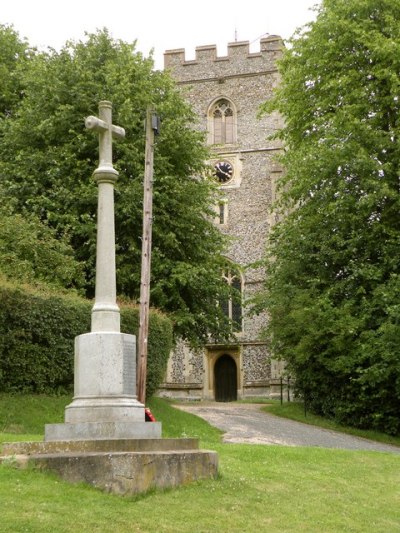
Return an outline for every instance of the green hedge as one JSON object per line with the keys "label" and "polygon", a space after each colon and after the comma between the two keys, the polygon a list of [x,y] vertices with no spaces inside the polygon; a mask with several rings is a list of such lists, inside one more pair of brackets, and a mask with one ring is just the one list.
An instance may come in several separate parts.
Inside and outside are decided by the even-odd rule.
{"label": "green hedge", "polygon": [[[28,288],[21,289],[5,283],[0,285],[0,391],[5,392],[40,393],[54,394],[72,392],[73,385],[74,337],[90,331],[90,321],[92,302],[77,297],[41,291],[37,292]],[[172,323],[165,315],[152,310],[150,314],[150,325],[148,351],[147,380],[147,397],[152,396],[163,378],[172,344]],[[121,305],[121,331],[137,335],[139,317],[138,308],[132,305]]]}

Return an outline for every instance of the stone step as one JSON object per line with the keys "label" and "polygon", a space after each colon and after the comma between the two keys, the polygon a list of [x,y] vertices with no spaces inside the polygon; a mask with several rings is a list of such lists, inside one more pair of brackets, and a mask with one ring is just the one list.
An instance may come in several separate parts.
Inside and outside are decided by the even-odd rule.
{"label": "stone step", "polygon": [[177,451],[192,450],[198,450],[199,446],[198,439],[190,438],[184,438],[176,439],[172,438],[170,439],[115,439],[93,440],[50,441],[13,442],[3,444],[0,454],[4,456],[17,455],[27,455],[84,453],[103,452],[107,453],[118,452],[135,452],[166,451],[173,450]]}
{"label": "stone step", "polygon": [[[48,453],[44,452],[45,448],[40,449],[42,453],[32,453],[33,449],[28,447],[24,450],[31,454],[15,454],[3,455],[0,460],[21,467],[31,466],[36,469],[54,472],[64,480],[71,483],[86,483],[101,490],[118,494],[134,494],[147,491],[154,488],[163,489],[176,487],[200,480],[216,478],[218,474],[218,456],[215,451],[192,449],[167,449],[155,451],[90,451],[70,451]],[[164,439],[169,441],[168,446],[190,446],[197,439]],[[48,443],[28,443],[32,444],[50,444]],[[95,441],[97,446],[102,441]],[[9,447],[8,452],[13,448]]]}

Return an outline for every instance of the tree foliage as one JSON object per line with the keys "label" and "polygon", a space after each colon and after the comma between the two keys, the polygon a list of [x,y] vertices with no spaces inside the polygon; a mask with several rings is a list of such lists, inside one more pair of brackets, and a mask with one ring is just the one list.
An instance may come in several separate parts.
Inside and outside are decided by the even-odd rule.
{"label": "tree foliage", "polygon": [[30,50],[27,43],[19,37],[18,33],[10,26],[0,24],[0,118],[10,114],[22,97],[24,87],[22,82],[23,76],[23,72],[33,51]]}
{"label": "tree foliage", "polygon": [[135,45],[112,39],[106,29],[87,36],[85,42],[69,42],[58,52],[51,50],[33,55],[21,80],[25,88],[24,97],[11,115],[0,122],[0,191],[16,212],[34,214],[61,234],[68,232],[77,260],[86,264],[87,294],[93,293],[95,250],[95,221],[97,206],[97,189],[91,176],[98,163],[98,138],[84,128],[84,117],[97,114],[100,99],[113,102],[113,122],[125,128],[126,140],[114,143],[113,153],[116,167],[120,174],[116,189],[117,279],[119,292],[136,300],[139,293],[145,134],[144,121],[147,107],[152,105],[163,120],[155,148],[152,280],[151,304],[169,313],[175,324],[175,332],[192,341],[206,338],[209,331],[217,336],[226,334],[229,327],[214,302],[227,290],[220,277],[224,239],[212,223],[211,215],[217,192],[210,180],[195,178],[205,174],[207,154],[202,134],[192,128],[195,115],[180,95],[171,78],[165,73],[153,70],[153,61],[135,51]]}
{"label": "tree foliage", "polygon": [[84,276],[83,265],[74,258],[73,250],[65,236],[57,237],[52,229],[33,216],[23,216],[19,214],[10,214],[5,208],[0,208],[1,223],[0,228],[0,272],[9,279],[18,282],[34,285],[38,283],[48,285],[58,289],[81,289],[84,285]]}
{"label": "tree foliage", "polygon": [[400,84],[400,0],[324,0],[315,22],[300,30],[291,40],[280,65],[282,83],[273,100],[265,104],[263,112],[281,111],[287,124],[279,135],[287,148],[282,158],[286,173],[281,185],[279,208],[281,219],[272,232],[267,258],[269,277],[261,305],[267,307],[271,316],[269,331],[274,352],[288,362],[289,371],[295,374],[298,388],[314,411],[357,426],[378,428],[393,433],[400,432],[400,216],[400,144],[399,140]]}

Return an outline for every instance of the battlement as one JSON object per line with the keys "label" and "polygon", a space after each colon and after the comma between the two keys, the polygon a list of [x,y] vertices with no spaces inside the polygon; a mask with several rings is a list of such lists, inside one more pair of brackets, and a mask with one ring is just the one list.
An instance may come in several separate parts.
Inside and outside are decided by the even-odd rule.
{"label": "battlement", "polygon": [[201,70],[205,64],[210,65],[210,63],[227,63],[227,68],[237,70],[238,64],[242,65],[241,70],[248,70],[244,65],[246,61],[251,71],[257,64],[263,65],[275,63],[276,57],[281,54],[284,46],[281,36],[272,35],[261,39],[259,52],[250,52],[250,45],[249,41],[241,41],[228,43],[227,52],[227,56],[217,56],[217,45],[208,45],[196,47],[194,60],[186,60],[184,48],[168,50],[164,53],[164,68],[175,70],[184,67],[191,71],[191,77],[197,65]]}

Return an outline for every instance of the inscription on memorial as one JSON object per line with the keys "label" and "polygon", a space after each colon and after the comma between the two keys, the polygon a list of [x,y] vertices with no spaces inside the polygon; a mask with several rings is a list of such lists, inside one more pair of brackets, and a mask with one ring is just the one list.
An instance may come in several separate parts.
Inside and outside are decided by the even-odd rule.
{"label": "inscription on memorial", "polygon": [[123,394],[130,395],[135,394],[136,386],[136,348],[135,343],[136,337],[132,336],[124,335],[123,342]]}

